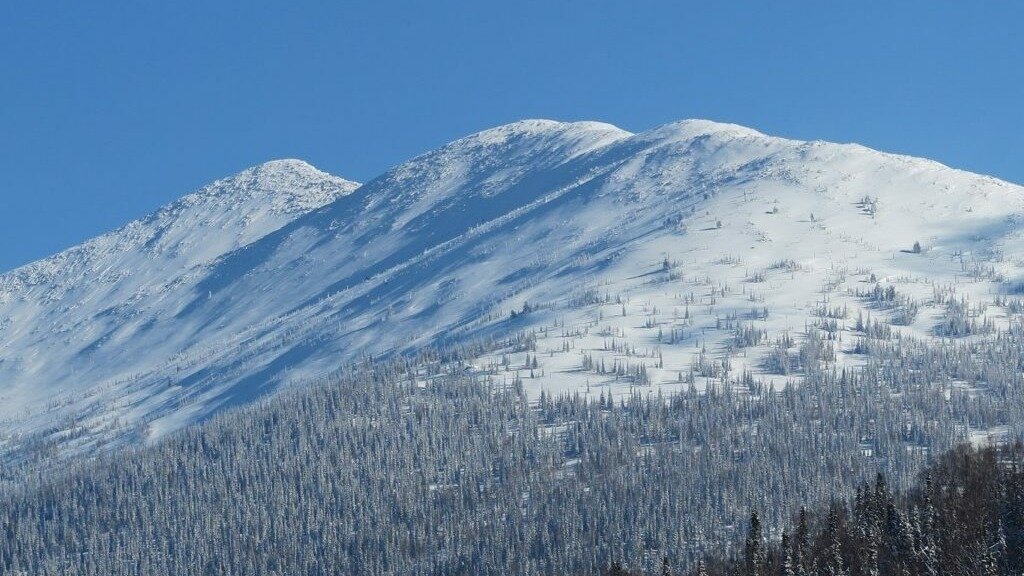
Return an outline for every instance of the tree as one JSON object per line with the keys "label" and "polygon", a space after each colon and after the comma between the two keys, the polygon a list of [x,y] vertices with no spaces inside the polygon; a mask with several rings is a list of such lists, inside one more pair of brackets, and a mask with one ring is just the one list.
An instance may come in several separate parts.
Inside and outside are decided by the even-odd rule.
{"label": "tree", "polygon": [[783,531],[781,541],[781,550],[783,555],[782,570],[782,576],[796,576],[796,567],[793,559],[792,546],[789,535],[786,531]]}
{"label": "tree", "polygon": [[667,556],[663,556],[662,561],[661,572],[661,576],[672,576],[672,573],[669,561]]}
{"label": "tree", "polygon": [[763,539],[762,526],[758,513],[755,511],[751,515],[747,537],[745,541],[745,566],[747,575],[755,575],[760,574],[764,563],[765,555]]}
{"label": "tree", "polygon": [[842,547],[843,537],[841,523],[841,515],[838,507],[833,506],[829,513],[826,526],[826,544],[827,546],[823,560],[824,569],[823,573],[828,576],[845,576],[847,573],[845,562],[842,552]]}
{"label": "tree", "polygon": [[629,576],[629,574],[620,561],[616,560],[613,560],[610,565],[606,573],[607,576]]}

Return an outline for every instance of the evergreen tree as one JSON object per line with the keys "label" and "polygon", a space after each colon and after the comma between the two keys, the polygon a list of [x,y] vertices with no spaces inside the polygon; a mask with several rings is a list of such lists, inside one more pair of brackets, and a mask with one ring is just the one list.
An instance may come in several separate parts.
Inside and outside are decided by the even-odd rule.
{"label": "evergreen tree", "polygon": [[752,576],[760,574],[765,560],[764,556],[763,537],[761,521],[756,511],[751,514],[749,524],[748,533],[745,541],[744,552],[746,574]]}

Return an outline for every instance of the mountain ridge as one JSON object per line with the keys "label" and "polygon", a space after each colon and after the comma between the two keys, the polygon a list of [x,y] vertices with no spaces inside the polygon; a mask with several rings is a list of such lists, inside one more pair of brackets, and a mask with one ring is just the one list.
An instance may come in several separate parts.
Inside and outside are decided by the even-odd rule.
{"label": "mountain ridge", "polygon": [[[154,281],[142,295],[124,276],[105,279],[123,291],[106,290],[100,280],[75,292],[64,308],[99,299],[109,304],[79,315],[76,324],[27,321],[9,308],[0,313],[0,376],[19,385],[5,385],[12,431],[32,430],[74,414],[96,442],[117,437],[112,422],[145,422],[151,439],[287,384],[314,379],[361,355],[411,352],[431,344],[497,341],[526,332],[552,352],[526,384],[529,391],[628,394],[638,385],[671,387],[713,357],[775,384],[796,377],[771,372],[772,340],[791,333],[802,339],[821,301],[870,313],[873,305],[858,292],[875,277],[919,304],[920,315],[893,330],[908,337],[935,338],[933,325],[948,313],[943,289],[982,302],[1024,275],[1024,263],[1010,257],[1024,242],[1018,223],[1024,212],[1021,187],[927,161],[852,145],[782,139],[736,125],[689,119],[633,134],[604,123],[526,120],[476,133],[415,157],[358,187],[296,160],[272,161],[225,180],[209,185],[214,198],[260,198],[258,216],[275,222],[195,256],[192,243],[164,243],[182,253],[164,263],[185,273],[169,284]],[[40,374],[46,375],[51,407],[26,417],[10,390],[38,384]],[[32,348],[62,342],[68,367],[31,370]],[[740,326],[763,330],[766,338],[738,355],[730,344]],[[587,368],[599,360],[646,374],[620,378]],[[498,349],[476,367],[489,371],[524,352]],[[856,353],[845,344],[837,349],[837,362],[859,363]],[[862,336],[849,319],[838,331],[851,340]],[[139,237],[157,238],[152,221],[143,220]],[[1010,315],[990,305],[992,322],[1010,322]],[[36,304],[51,318],[60,313],[42,298]],[[750,307],[772,309],[771,317],[750,316]],[[11,303],[10,273],[0,278]],[[305,181],[297,197],[285,190]],[[719,376],[698,376],[697,386]]]}
{"label": "mountain ridge", "polygon": [[[266,162],[246,169],[231,177],[219,179],[195,191],[165,205],[140,218],[131,221],[118,228],[51,255],[0,273],[0,285],[13,276],[24,279],[36,276],[47,263],[69,259],[69,252],[87,250],[96,244],[106,241],[119,241],[118,236],[131,234],[135,230],[149,224],[166,225],[163,220],[172,219],[183,210],[201,205],[228,195],[235,201],[270,201],[269,210],[277,212],[297,212],[316,204],[320,206],[336,198],[323,188],[328,182],[343,188],[356,188],[357,184],[318,170],[305,161],[294,159],[281,159]],[[295,186],[298,173],[314,177],[315,186],[311,188]],[[275,202],[275,190],[285,193]],[[255,193],[270,193],[261,196]]]}

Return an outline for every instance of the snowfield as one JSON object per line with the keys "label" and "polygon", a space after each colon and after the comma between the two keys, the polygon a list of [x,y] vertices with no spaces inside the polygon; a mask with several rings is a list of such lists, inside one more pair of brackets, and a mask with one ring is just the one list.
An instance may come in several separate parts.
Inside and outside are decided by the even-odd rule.
{"label": "snowfield", "polygon": [[602,123],[528,120],[474,134],[410,160],[362,186],[323,173],[300,161],[274,161],[219,181],[139,221],[50,258],[0,276],[0,431],[9,449],[17,449],[27,434],[46,434],[70,453],[113,443],[147,441],[287,385],[309,381],[367,355],[408,353],[430,345],[489,344],[474,367],[504,381],[520,380],[530,393],[572,393],[618,397],[638,391],[655,394],[727,380],[800,381],[799,343],[809,337],[828,339],[837,365],[858,365],[861,338],[971,339],[1007,326],[1024,307],[1015,294],[1024,292],[1024,187],[917,159],[850,145],[777,139],[740,126],[689,119],[636,135]]}

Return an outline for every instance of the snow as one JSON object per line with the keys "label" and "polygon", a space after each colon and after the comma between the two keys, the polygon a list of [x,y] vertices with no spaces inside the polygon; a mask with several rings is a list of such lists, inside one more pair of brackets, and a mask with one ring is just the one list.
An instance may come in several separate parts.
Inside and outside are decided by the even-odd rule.
{"label": "snow", "polygon": [[[524,333],[535,334],[537,370],[525,366],[526,352],[500,348],[475,363],[500,379],[522,377],[527,390],[586,394],[671,393],[701,355],[778,385],[800,376],[769,374],[764,361],[772,341],[787,333],[800,343],[820,306],[849,308],[839,321],[838,362],[856,365],[854,320],[860,312],[885,321],[892,315],[858,294],[879,283],[917,301],[921,310],[911,325],[892,327],[901,334],[931,339],[947,308],[936,296],[951,291],[1000,326],[1012,320],[1009,311],[991,304],[1024,277],[1023,188],[916,158],[881,153],[860,146],[780,139],[736,125],[689,119],[635,135],[603,123],[527,120],[474,134],[404,163],[360,187],[293,160],[268,163],[219,182],[120,230],[0,277],[0,398],[7,434],[63,426],[72,416],[89,438],[110,439],[139,422],[148,424],[141,437],[151,439],[286,385],[309,381],[363,355],[403,352],[438,343],[472,342]],[[650,384],[583,369],[583,360],[646,367]],[[729,352],[736,325],[749,325],[768,331],[762,344]],[[753,309],[770,311],[766,319],[751,315]]]}
{"label": "snow", "polygon": [[0,389],[0,410],[16,431],[27,413],[51,412],[55,405],[74,415],[87,399],[107,389],[114,397],[124,384],[137,379],[155,363],[166,362],[169,355],[188,345],[189,334],[175,324],[176,296],[194,292],[195,284],[209,271],[218,257],[252,243],[298,217],[353,191],[358,185],[324,173],[299,160],[277,160],[246,170],[231,178],[218,181],[120,229],[79,246],[0,276],[0,376],[5,384]]}

